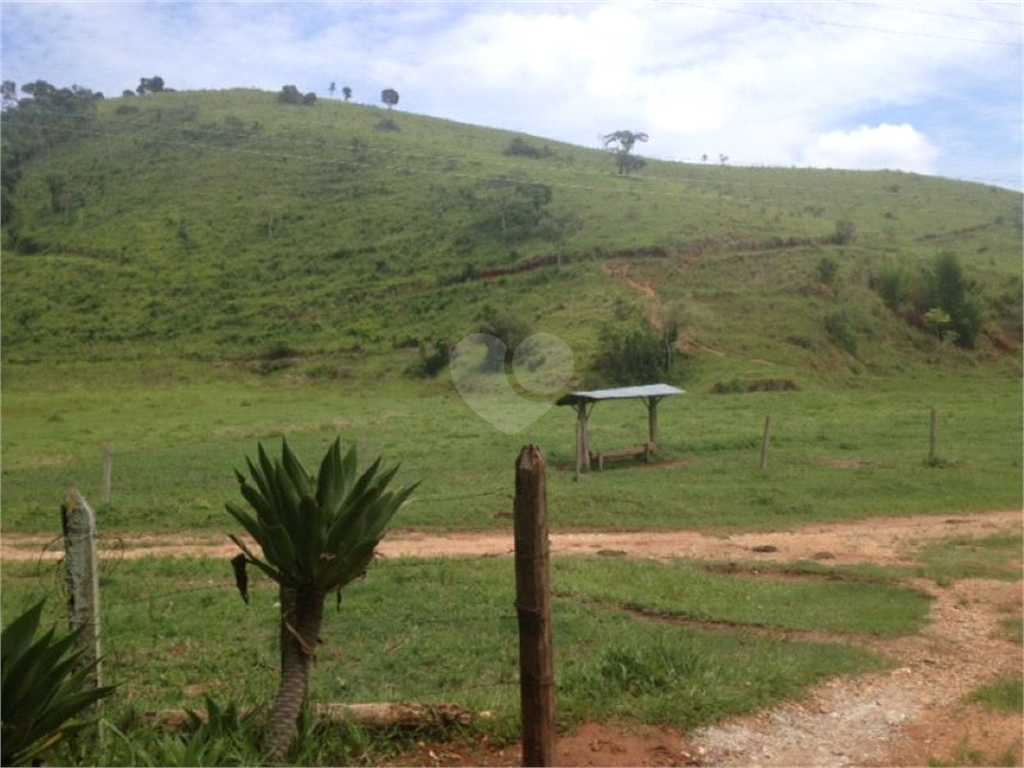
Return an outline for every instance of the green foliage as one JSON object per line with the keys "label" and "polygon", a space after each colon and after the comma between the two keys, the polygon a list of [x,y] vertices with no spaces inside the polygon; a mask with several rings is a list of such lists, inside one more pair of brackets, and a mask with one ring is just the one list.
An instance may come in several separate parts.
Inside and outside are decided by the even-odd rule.
{"label": "green foliage", "polygon": [[835,221],[835,229],[831,239],[832,242],[837,245],[845,245],[850,243],[854,240],[856,233],[856,227],[851,221],[843,219]]}
{"label": "green foliage", "polygon": [[159,76],[155,76],[151,78],[140,77],[140,82],[135,91],[140,95],[147,93],[157,93],[163,91],[165,87],[164,80]]}
{"label": "green foliage", "polygon": [[614,147],[614,153],[619,174],[628,174],[642,169],[646,164],[645,159],[629,155],[636,142],[648,142],[648,134],[641,132],[635,132],[628,130],[620,130],[603,136],[604,143],[606,148]]}
{"label": "green foliage", "polygon": [[380,457],[360,475],[356,447],[352,446],[343,458],[339,437],[325,454],[316,477],[309,475],[283,439],[281,458],[271,461],[260,444],[258,448],[258,464],[246,459],[253,485],[240,473],[236,472],[241,493],[256,515],[229,501],[226,508],[261,548],[263,556],[259,557],[235,534],[229,536],[246,555],[246,559],[283,587],[311,588],[324,593],[338,590],[365,573],[372,561],[375,549],[390,519],[416,488],[414,484],[396,492],[386,490],[398,470],[398,466],[379,473]]}
{"label": "green foliage", "polygon": [[592,364],[593,371],[606,383],[625,386],[665,382],[671,378],[664,337],[648,324],[622,324],[605,324],[599,333],[597,353]]}
{"label": "green foliage", "polygon": [[278,95],[278,101],[283,104],[312,106],[315,105],[317,98],[315,93],[311,92],[304,95],[299,91],[295,85],[284,85]]}
{"label": "green foliage", "polygon": [[450,344],[442,339],[434,340],[433,352],[428,354],[425,347],[421,347],[421,358],[417,363],[406,369],[406,374],[416,378],[434,378],[446,367],[450,364],[452,348]]}
{"label": "green foliage", "polygon": [[969,294],[969,286],[963,274],[963,269],[957,256],[950,252],[944,252],[937,257],[931,276],[925,300],[929,308],[936,307],[948,314],[950,327],[957,334],[956,343],[964,348],[973,348],[982,326],[982,314],[977,302]]}
{"label": "green foliage", "polygon": [[857,338],[854,325],[848,313],[844,309],[826,316],[824,321],[825,329],[832,342],[845,351],[851,354],[855,354],[857,350]]}
{"label": "green foliage", "polygon": [[877,276],[873,277],[870,284],[878,292],[884,303],[892,312],[899,312],[902,307],[909,297],[910,293],[909,281],[905,271],[897,265],[888,265],[883,267]]}
{"label": "green foliage", "polygon": [[111,694],[115,688],[109,686],[96,688],[91,685],[93,666],[80,663],[84,649],[77,648],[81,632],[74,632],[58,640],[53,629],[36,638],[43,606],[40,601],[18,616],[4,629],[0,638],[0,653],[2,657],[2,724],[0,728],[0,765],[35,765],[42,755],[88,724],[78,719],[90,706]]}
{"label": "green foliage", "polygon": [[[520,314],[505,308],[495,309],[487,304],[480,313],[477,332],[492,337],[484,340],[487,346],[487,352],[482,364],[483,371],[492,373],[504,370],[506,365],[511,365],[516,351],[524,341],[533,334],[532,324]],[[525,349],[519,352],[521,359],[529,355],[529,350]]]}
{"label": "green foliage", "polygon": [[523,137],[515,136],[509,142],[508,146],[503,150],[503,154],[507,156],[518,156],[539,159],[550,157],[554,154],[548,146],[538,147],[527,141]]}
{"label": "green foliage", "polygon": [[819,261],[816,268],[817,277],[820,283],[832,287],[838,274],[839,265],[835,260],[828,256],[823,256]]}
{"label": "green foliage", "polygon": [[394,88],[388,88],[381,91],[381,101],[390,109],[399,103],[399,94]]}

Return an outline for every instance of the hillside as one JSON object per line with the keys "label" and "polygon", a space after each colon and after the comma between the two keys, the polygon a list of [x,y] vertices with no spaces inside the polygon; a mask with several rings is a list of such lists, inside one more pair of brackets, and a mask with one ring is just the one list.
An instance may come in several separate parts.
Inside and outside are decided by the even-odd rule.
{"label": "hillside", "polygon": [[941,350],[943,364],[960,367],[991,361],[1019,375],[1022,275],[1021,195],[999,188],[903,173],[751,168],[648,161],[640,172],[620,176],[610,153],[373,107],[322,100],[311,106],[280,104],[274,92],[173,92],[98,101],[89,117],[68,124],[53,115],[57,139],[20,164],[5,205],[2,271],[2,358],[5,363],[180,359],[236,362],[268,372],[287,366],[310,375],[399,373],[439,342],[450,345],[479,328],[484,308],[506,308],[534,328],[562,336],[582,361],[593,357],[601,323],[654,322],[674,312],[681,329],[676,345],[697,375],[712,381],[753,375],[827,379],[865,372],[887,374],[937,362],[940,346],[918,314],[882,300],[885,277],[900,274],[908,301],[940,253],[955,254],[983,323],[971,350]]}

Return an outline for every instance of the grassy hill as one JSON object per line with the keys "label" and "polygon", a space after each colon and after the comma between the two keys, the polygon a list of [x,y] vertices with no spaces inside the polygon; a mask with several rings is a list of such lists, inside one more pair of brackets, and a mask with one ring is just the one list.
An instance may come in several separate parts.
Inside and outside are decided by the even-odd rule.
{"label": "grassy hill", "polygon": [[322,100],[311,106],[280,104],[274,92],[238,91],[166,93],[98,101],[91,119],[61,126],[60,139],[22,164],[3,234],[2,356],[4,363],[184,359],[241,361],[267,371],[288,367],[311,376],[398,374],[436,341],[451,343],[478,329],[484,307],[507,308],[535,329],[564,337],[582,362],[593,358],[600,324],[677,314],[689,374],[707,382],[759,374],[826,380],[866,373],[895,374],[936,361],[936,339],[886,306],[877,292],[880,275],[900,271],[911,284],[943,251],[956,254],[985,323],[973,351],[943,350],[943,364],[957,368],[992,361],[1018,375],[1021,322],[1021,195],[997,188],[904,173],[750,168],[649,161],[640,173],[619,176],[609,153],[373,107]]}

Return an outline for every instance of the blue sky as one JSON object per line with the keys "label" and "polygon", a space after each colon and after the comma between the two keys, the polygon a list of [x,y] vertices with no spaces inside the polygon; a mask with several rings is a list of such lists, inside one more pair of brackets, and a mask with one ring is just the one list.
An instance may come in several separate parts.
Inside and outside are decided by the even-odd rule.
{"label": "blue sky", "polygon": [[114,97],[154,74],[178,90],[254,87],[275,91],[287,83],[328,98],[329,82],[352,87],[355,101],[378,104],[383,87],[400,93],[399,109],[475,124],[505,128],[591,147],[600,146],[599,135],[623,128],[647,132],[651,140],[639,149],[647,156],[686,161],[728,155],[730,164],[899,169],[1022,188],[1022,72],[1024,68],[1024,0],[1012,2],[614,2],[457,3],[453,2],[234,2],[12,2],[0,1],[2,78],[21,84],[42,78],[58,86],[81,85]]}

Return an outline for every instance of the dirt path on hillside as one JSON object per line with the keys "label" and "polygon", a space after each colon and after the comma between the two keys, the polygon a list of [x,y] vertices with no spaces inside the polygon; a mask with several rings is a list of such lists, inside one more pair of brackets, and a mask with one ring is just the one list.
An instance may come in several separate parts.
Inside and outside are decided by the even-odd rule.
{"label": "dirt path on hillside", "polygon": [[[891,640],[852,638],[853,642],[896,658],[898,667],[891,672],[832,679],[812,690],[805,699],[729,720],[686,735],[668,729],[589,723],[559,740],[559,758],[562,765],[625,766],[713,765],[718,766],[809,766],[966,764],[1022,764],[1022,716],[1000,716],[964,701],[970,692],[1000,674],[1021,674],[1022,648],[1006,638],[1002,623],[1022,616],[1022,584],[969,578],[944,587],[922,580],[913,584],[934,596],[929,626],[919,635]],[[717,537],[691,531],[560,532],[550,535],[553,553],[783,562],[816,559],[838,564],[865,563],[889,565],[913,562],[913,553],[928,542],[955,536],[1024,535],[1021,511],[1003,511],[975,515],[870,519],[858,522],[812,526],[785,532],[743,533]],[[511,530],[440,535],[406,531],[392,532],[379,548],[384,558],[511,556],[513,547]],[[145,534],[101,540],[103,558],[173,557],[232,557],[238,550],[225,537]],[[395,764],[519,766],[518,748],[493,748],[484,741],[424,743]],[[60,541],[36,535],[1,534],[0,560],[59,558]]]}

